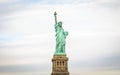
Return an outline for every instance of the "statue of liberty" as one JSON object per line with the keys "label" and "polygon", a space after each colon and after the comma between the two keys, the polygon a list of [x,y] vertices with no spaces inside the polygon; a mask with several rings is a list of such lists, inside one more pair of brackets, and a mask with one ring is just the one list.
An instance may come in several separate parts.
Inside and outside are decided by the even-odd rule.
{"label": "statue of liberty", "polygon": [[55,28],[56,36],[55,34],[56,38],[56,46],[55,55],[61,55],[62,53],[62,55],[66,54],[65,52],[65,48],[66,40],[65,42],[66,37],[68,34],[68,32],[63,30],[65,29],[62,28],[62,22],[60,20],[57,24],[57,15],[56,17],[57,13],[56,12],[54,13],[55,19]]}

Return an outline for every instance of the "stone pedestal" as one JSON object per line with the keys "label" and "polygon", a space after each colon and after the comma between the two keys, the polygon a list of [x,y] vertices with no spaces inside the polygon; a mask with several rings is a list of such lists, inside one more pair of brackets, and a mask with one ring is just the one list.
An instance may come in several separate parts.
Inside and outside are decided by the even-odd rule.
{"label": "stone pedestal", "polygon": [[66,55],[54,55],[52,61],[52,71],[51,75],[69,75],[68,68],[68,57],[67,59]]}

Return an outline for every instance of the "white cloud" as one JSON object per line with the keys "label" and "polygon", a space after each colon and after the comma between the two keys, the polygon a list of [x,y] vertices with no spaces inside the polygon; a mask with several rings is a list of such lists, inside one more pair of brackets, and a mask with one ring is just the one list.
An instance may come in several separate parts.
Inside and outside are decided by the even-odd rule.
{"label": "white cloud", "polygon": [[4,3],[13,2],[17,0],[0,0],[0,3]]}

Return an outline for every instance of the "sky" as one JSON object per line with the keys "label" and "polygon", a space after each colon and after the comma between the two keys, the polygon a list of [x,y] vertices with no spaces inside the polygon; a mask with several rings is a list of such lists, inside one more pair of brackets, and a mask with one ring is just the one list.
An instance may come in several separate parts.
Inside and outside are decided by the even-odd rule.
{"label": "sky", "polygon": [[69,32],[69,34],[66,39],[66,53],[68,58],[69,56],[68,66],[69,64],[69,71],[71,75],[106,75],[120,75],[120,1],[118,0],[53,0],[0,0],[0,75],[46,75],[51,74],[52,70],[52,64],[51,60],[55,51],[55,34],[54,23],[55,25],[54,18],[54,14],[55,10],[57,13],[57,17],[58,21],[62,21],[64,30]]}

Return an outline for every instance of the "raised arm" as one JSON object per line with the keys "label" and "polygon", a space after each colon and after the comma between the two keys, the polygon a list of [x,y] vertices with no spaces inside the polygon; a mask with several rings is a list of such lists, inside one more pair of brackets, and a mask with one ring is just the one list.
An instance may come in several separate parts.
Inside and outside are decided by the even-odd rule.
{"label": "raised arm", "polygon": [[57,13],[55,12],[54,11],[55,21],[55,26],[57,23],[57,15],[56,17]]}

